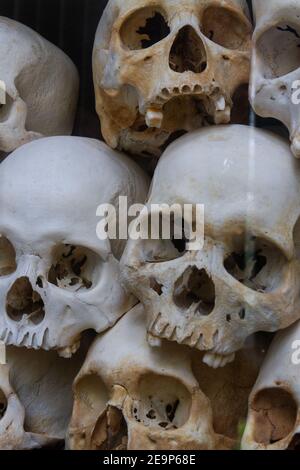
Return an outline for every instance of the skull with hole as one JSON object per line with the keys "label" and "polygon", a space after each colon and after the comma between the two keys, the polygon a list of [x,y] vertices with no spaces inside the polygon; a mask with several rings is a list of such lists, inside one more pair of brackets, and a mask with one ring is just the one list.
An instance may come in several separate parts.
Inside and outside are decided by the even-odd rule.
{"label": "skull with hole", "polygon": [[215,433],[212,423],[213,419],[210,401],[200,389],[191,369],[190,349],[164,341],[161,348],[151,348],[146,341],[146,320],[143,308],[140,303],[122,318],[113,329],[96,339],[89,352],[85,362],[74,383],[74,408],[69,430],[68,445],[73,450],[163,450],[228,449],[233,447],[235,443],[234,439]]}
{"label": "skull with hole", "polygon": [[124,248],[124,240],[98,238],[96,230],[99,219],[96,214],[99,204],[110,204],[116,208],[116,223],[119,219],[118,201],[119,195],[128,197],[128,204],[145,202],[148,186],[148,179],[136,165],[124,156],[110,149],[104,144],[95,140],[75,137],[49,137],[27,144],[13,152],[0,166],[0,339],[8,345],[24,346],[28,348],[57,349],[61,355],[68,357],[78,349],[81,334],[84,330],[93,329],[100,332],[114,325],[115,321],[136,303],[135,299],[127,294],[119,282],[119,258]]}
{"label": "skull with hole", "polygon": [[300,122],[299,99],[300,61],[300,6],[298,0],[253,0],[254,11],[256,18],[256,28],[254,34],[254,41],[250,93],[250,98],[256,113],[263,117],[271,117],[280,120],[289,129],[293,152],[296,157],[300,158]]}
{"label": "skull with hole", "polygon": [[[163,338],[205,351],[204,361],[214,367],[222,366],[233,360],[235,351],[241,348],[249,335],[257,331],[273,332],[288,326],[300,317],[299,264],[295,249],[294,228],[300,215],[300,162],[294,159],[286,142],[279,137],[255,128],[231,125],[206,128],[184,136],[168,148],[157,166],[145,211],[137,219],[142,228],[141,235],[132,232],[122,258],[122,271],[125,284],[144,304],[148,317],[149,339],[153,345]],[[167,236],[151,238],[152,225],[158,212],[162,213],[162,223],[172,226]],[[192,219],[189,215],[200,204],[204,205],[205,217]],[[198,238],[204,224],[204,246],[193,242],[195,232]],[[176,222],[180,214],[180,234],[169,214],[176,210]]]}
{"label": "skull with hole", "polygon": [[250,43],[252,30],[246,1],[242,0],[150,0],[132,0],[128,1],[110,0],[100,22],[96,36],[93,57],[93,64],[97,111],[100,118],[103,136],[110,147],[123,149],[135,155],[158,157],[169,142],[183,133],[210,124],[228,123],[230,119],[233,95],[238,88],[249,81],[250,63]]}
{"label": "skull with hole", "polygon": [[243,449],[256,450],[271,450],[300,449],[300,388],[299,365],[299,355],[300,323],[298,322],[285,330],[277,334],[271,346],[249,400],[249,413],[242,445]]}
{"label": "skull with hole", "polygon": [[78,74],[74,65],[68,57],[60,50],[29,28],[8,18],[0,17],[0,61],[1,65],[0,78],[3,87],[0,108],[0,152],[8,153],[25,143],[44,136],[71,134],[75,117],[78,93]]}
{"label": "skull with hole", "polygon": [[63,448],[67,429],[72,411],[72,383],[82,364],[84,356],[83,350],[70,360],[61,359],[53,352],[26,350],[22,348],[7,347],[7,365],[0,365],[0,450],[22,450],[42,448]]}

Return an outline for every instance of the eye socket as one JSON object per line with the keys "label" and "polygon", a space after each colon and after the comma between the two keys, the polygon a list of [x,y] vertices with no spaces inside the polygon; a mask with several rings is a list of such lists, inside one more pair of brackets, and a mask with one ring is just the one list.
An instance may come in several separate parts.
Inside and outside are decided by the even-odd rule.
{"label": "eye socket", "polygon": [[267,241],[254,237],[246,238],[242,237],[235,240],[233,244],[233,252],[224,260],[224,266],[228,273],[244,285],[258,292],[271,292],[277,289],[282,284],[283,273],[286,262],[286,258],[279,248]]}
{"label": "eye socket", "polygon": [[164,429],[168,431],[177,429],[183,426],[188,420],[190,415],[191,401],[191,397],[189,392],[184,385],[174,378],[155,375],[156,374],[149,374],[140,379],[138,395],[132,405],[132,415],[136,421],[148,427],[156,427],[160,429]]}
{"label": "eye socket", "polygon": [[[142,241],[142,249],[144,261],[148,263],[159,263],[174,260],[183,256],[186,252],[186,248],[187,240],[185,236],[184,223],[184,219],[174,222],[174,217],[164,217],[160,213],[157,225],[150,216],[148,220],[148,239]],[[155,226],[155,232],[156,236],[154,239],[153,232]]]}
{"label": "eye socket", "polygon": [[299,27],[286,23],[281,23],[276,26],[271,28],[267,31],[258,39],[256,48],[257,50],[258,58],[261,62],[263,70],[264,77],[268,79],[278,78],[288,74],[296,70],[300,67],[300,32]]}
{"label": "eye socket", "polygon": [[95,417],[101,415],[105,409],[109,400],[109,395],[105,386],[100,377],[94,374],[92,374],[82,378],[76,385],[75,390],[75,397],[74,414],[80,421],[81,426],[83,421],[86,425],[90,420],[94,421]]}
{"label": "eye socket", "polygon": [[65,244],[67,245],[61,245],[54,250],[53,257],[53,263],[48,275],[48,281],[53,284],[61,288],[76,292],[83,290],[90,290],[96,282],[100,275],[101,264],[99,256],[91,250],[84,247]]}
{"label": "eye socket", "polygon": [[0,277],[5,276],[11,275],[16,269],[16,255],[15,250],[13,246],[9,240],[5,237],[1,235],[0,236]]}
{"label": "eye socket", "polygon": [[222,7],[210,7],[205,10],[202,19],[202,32],[208,39],[225,48],[233,50],[245,50],[247,47],[251,32],[248,24],[244,21],[234,12]]}
{"label": "eye socket", "polygon": [[169,35],[170,29],[168,25],[163,12],[154,8],[147,7],[134,12],[125,22],[122,26],[120,32],[121,39],[125,46],[131,50],[136,50],[147,49],[160,41]]}

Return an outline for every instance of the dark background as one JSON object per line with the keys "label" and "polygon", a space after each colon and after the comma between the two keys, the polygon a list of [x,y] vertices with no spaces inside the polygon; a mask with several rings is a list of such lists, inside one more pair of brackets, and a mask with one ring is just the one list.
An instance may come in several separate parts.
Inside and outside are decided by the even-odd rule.
{"label": "dark background", "polygon": [[[92,51],[95,34],[100,18],[108,0],[0,0],[0,15],[14,19],[30,27],[63,50],[75,63],[79,71],[81,82],[80,97],[74,135],[99,138],[100,134],[98,118],[95,112],[94,93],[92,75]],[[252,1],[248,0],[249,6]]]}

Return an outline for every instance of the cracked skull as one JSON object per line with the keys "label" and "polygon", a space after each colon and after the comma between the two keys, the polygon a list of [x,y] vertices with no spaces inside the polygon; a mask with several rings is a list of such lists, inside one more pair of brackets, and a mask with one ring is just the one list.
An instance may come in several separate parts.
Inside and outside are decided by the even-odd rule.
{"label": "cracked skull", "polygon": [[183,132],[194,130],[205,125],[226,123],[230,121],[233,95],[238,88],[249,81],[250,59],[250,44],[252,29],[245,0],[214,1],[210,0],[185,0],[129,1],[111,0],[107,6],[99,25],[94,46],[93,64],[97,111],[100,117],[103,136],[111,147],[120,148],[137,155],[158,157],[167,144]]}
{"label": "cracked skull", "polygon": [[[299,277],[299,264],[294,245],[300,242],[297,222],[299,215],[300,168],[283,139],[266,132],[245,126],[232,125],[202,129],[183,137],[169,147],[160,160],[154,176],[146,211],[138,218],[141,226],[149,228],[149,237],[130,237],[122,259],[124,282],[144,305],[148,316],[149,339],[153,345],[162,337],[206,352],[203,360],[214,367],[222,366],[233,360],[235,351],[241,348],[249,335],[257,331],[275,331],[288,326],[300,317]],[[198,250],[190,250],[189,235],[185,229],[181,239],[172,236],[172,219],[169,238],[151,238],[150,225],[154,219],[154,208],[163,204],[168,210],[169,216],[175,202],[182,210],[182,226],[189,222],[188,232],[199,231],[201,224],[194,220],[184,220],[184,205],[204,204],[204,247]]]}
{"label": "cracked skull", "polygon": [[96,228],[99,220],[96,214],[99,204],[111,204],[117,209],[119,195],[127,196],[129,204],[145,201],[149,182],[135,164],[102,143],[94,140],[72,137],[51,137],[30,143],[15,151],[0,166],[0,338],[8,345],[24,346],[28,348],[58,349],[60,354],[68,357],[79,347],[81,331],[92,329],[100,332],[112,326],[136,301],[121,288],[119,281],[119,260],[125,241],[97,239]]}
{"label": "cracked skull", "polygon": [[278,119],[289,129],[293,152],[296,157],[300,158],[300,130],[299,93],[300,67],[300,6],[298,0],[254,0],[253,5],[256,18],[256,28],[254,34],[254,41],[250,93],[250,98],[256,113],[263,117],[270,117]]}
{"label": "cracked skull", "polygon": [[[140,303],[122,318],[113,329],[96,339],[89,352],[85,362],[74,383],[74,408],[69,430],[68,445],[72,450],[181,450],[232,449],[236,443],[235,424],[230,416],[230,410],[234,412],[236,421],[247,412],[247,399],[253,383],[253,373],[244,368],[243,391],[235,395],[235,405],[231,397],[234,386],[229,385],[230,377],[238,377],[237,371],[229,365],[223,376],[217,373],[211,378],[209,368],[203,364],[199,367],[199,358],[195,357],[193,367],[190,349],[166,341],[162,343],[161,348],[151,348],[146,341],[146,320],[143,308]],[[219,411],[222,407],[227,410],[222,420]],[[214,418],[217,420],[218,434],[214,429]],[[208,395],[201,390],[202,382]],[[213,383],[217,384],[215,388],[211,387]],[[216,413],[214,417],[212,407]]]}
{"label": "cracked skull", "polygon": [[78,95],[78,73],[73,63],[63,52],[29,28],[8,18],[0,17],[0,79],[5,90],[4,96],[1,96],[0,111],[0,152],[7,153],[28,142],[44,136],[72,134]]}
{"label": "cracked skull", "polygon": [[[249,414],[241,448],[247,450],[273,450],[300,449],[300,389],[299,366],[299,351],[300,323],[298,322],[285,330],[277,334],[271,346],[249,400]],[[298,348],[298,353],[294,349]]]}

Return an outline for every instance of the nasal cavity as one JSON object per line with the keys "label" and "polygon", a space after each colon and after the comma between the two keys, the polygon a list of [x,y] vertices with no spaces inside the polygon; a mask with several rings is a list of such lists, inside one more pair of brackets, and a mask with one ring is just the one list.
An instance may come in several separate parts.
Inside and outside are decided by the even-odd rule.
{"label": "nasal cavity", "polygon": [[9,317],[14,321],[19,322],[25,317],[28,321],[36,325],[42,322],[45,316],[44,302],[39,294],[33,290],[31,283],[27,277],[21,277],[14,282],[7,295],[6,304],[6,310]]}
{"label": "nasal cavity", "polygon": [[209,315],[214,310],[215,304],[215,287],[213,282],[204,269],[199,270],[196,266],[189,266],[176,282],[174,288],[174,303],[181,309],[188,309],[195,305],[195,313],[205,316]]}
{"label": "nasal cavity", "polygon": [[183,73],[189,71],[196,73],[203,73],[207,67],[207,57],[204,45],[200,37],[191,26],[185,26],[179,31],[171,49],[169,60],[169,65],[172,70],[178,73]]}

